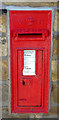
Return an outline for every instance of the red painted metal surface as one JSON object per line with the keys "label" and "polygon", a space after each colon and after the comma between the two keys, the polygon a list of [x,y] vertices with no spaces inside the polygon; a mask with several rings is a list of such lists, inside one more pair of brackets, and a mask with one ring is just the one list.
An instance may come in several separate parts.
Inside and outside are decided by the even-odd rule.
{"label": "red painted metal surface", "polygon": [[[46,113],[48,112],[49,98],[49,80],[50,62],[50,55],[51,37],[51,21],[52,11],[48,10],[49,11],[36,11],[32,10],[34,11],[11,11],[9,12],[10,22],[10,57],[11,65],[10,63],[11,73],[11,112],[14,113]],[[35,75],[23,75],[24,63],[24,50],[35,50]]]}

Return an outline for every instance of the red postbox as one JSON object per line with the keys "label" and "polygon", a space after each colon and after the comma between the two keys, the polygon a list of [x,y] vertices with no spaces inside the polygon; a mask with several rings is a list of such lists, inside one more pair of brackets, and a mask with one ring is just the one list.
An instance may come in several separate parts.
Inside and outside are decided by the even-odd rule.
{"label": "red postbox", "polygon": [[51,38],[51,21],[52,11],[50,10],[29,10],[12,10],[9,12],[10,22],[10,57],[11,65],[10,63],[11,72],[10,70],[11,76],[11,112],[14,113],[39,113],[41,112],[46,113],[48,112],[49,100],[49,83],[50,65],[50,56]]}

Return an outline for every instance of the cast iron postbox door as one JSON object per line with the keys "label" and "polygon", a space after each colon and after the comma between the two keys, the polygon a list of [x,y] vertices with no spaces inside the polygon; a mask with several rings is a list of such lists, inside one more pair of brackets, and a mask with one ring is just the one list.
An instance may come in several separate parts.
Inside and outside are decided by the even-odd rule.
{"label": "cast iron postbox door", "polygon": [[14,11],[14,10],[9,12],[10,22],[10,61],[11,71],[10,69],[11,77],[11,112],[14,113],[39,113],[41,112],[46,113],[48,112],[49,98],[49,81],[50,63],[50,56],[51,38],[51,19],[52,11],[50,10],[38,11],[32,10],[34,11],[22,11],[24,10],[18,11]]}
{"label": "cast iron postbox door", "polygon": [[41,97],[42,91],[41,92],[42,86],[42,51],[38,50],[21,50],[19,51],[18,52],[18,105],[21,106],[26,106],[24,107],[28,106],[26,107],[31,106],[31,107],[34,106],[40,106],[42,104],[41,101],[42,103],[41,99],[42,95]]}

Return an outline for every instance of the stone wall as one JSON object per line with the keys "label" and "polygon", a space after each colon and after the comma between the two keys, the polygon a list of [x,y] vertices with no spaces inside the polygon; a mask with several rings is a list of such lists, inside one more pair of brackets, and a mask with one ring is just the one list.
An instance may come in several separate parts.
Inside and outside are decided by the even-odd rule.
{"label": "stone wall", "polygon": [[[0,112],[1,110],[2,109],[2,116],[4,118],[29,118],[33,117],[34,118],[40,118],[40,117],[42,118],[51,116],[51,117],[53,116],[54,117],[58,115],[59,107],[59,73],[58,75],[59,71],[59,23],[58,25],[59,17],[59,10],[56,8],[54,11],[55,16],[54,17],[54,25],[53,40],[53,52],[51,66],[52,64],[51,68],[52,72],[51,78],[52,84],[51,95],[51,99],[50,110],[48,114],[41,114],[43,113],[37,114],[38,113],[34,114],[9,114],[9,106],[8,108],[9,104],[9,87],[8,72],[8,50],[7,46],[8,44],[8,40],[6,36],[7,36],[7,11],[6,9],[2,10],[2,13],[0,9],[0,68],[2,67],[2,69],[0,69],[0,75],[1,76],[2,73],[2,78],[1,77],[0,78],[0,87],[1,89],[1,84],[2,84],[2,104],[2,108],[1,107],[0,105]],[[3,2],[4,5],[9,5],[24,6],[28,6],[37,7],[46,6],[57,7],[58,4],[55,2],[50,3],[46,2],[47,3],[41,2],[43,3],[37,2],[38,3],[34,2],[26,2],[28,3],[24,2],[23,3],[21,2],[22,3],[9,2],[11,3],[7,2]],[[2,82],[3,83],[1,83],[1,80],[2,79]],[[2,61],[1,59],[2,56]]]}

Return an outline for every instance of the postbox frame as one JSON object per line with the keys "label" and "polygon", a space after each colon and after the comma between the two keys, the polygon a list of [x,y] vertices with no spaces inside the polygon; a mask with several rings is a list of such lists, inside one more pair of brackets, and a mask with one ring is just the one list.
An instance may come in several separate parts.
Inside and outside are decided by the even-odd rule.
{"label": "postbox frame", "polygon": [[[9,113],[11,113],[11,84],[10,71],[10,32],[9,19],[9,11],[11,10],[26,10],[24,11],[29,10],[29,11],[32,10],[51,10],[52,12],[52,16],[51,29],[51,47],[50,60],[50,76],[49,80],[50,78],[49,87],[49,110],[50,108],[50,98],[51,84],[51,63],[52,57],[53,43],[53,22],[54,14],[54,10],[52,8],[46,7],[48,8],[42,8],[44,9],[37,7],[39,8],[27,7],[23,8],[25,7],[22,8],[20,7],[17,9],[12,9],[14,8],[10,9],[10,7],[7,14],[8,24],[7,30],[8,40],[8,66],[9,70],[8,74],[9,86]],[[26,8],[27,9],[25,9],[25,8]],[[14,114],[14,113],[13,112],[13,114]]]}

